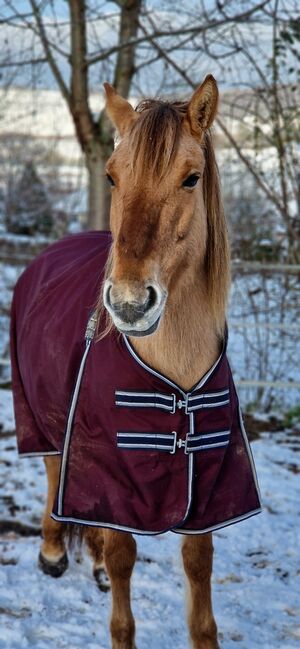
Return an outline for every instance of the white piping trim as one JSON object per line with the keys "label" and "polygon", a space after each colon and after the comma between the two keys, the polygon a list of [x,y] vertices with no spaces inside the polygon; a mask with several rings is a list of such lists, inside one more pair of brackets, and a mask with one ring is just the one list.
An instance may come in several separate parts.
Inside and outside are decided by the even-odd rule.
{"label": "white piping trim", "polygon": [[82,377],[86,360],[91,344],[91,339],[87,339],[86,346],[81,362],[78,374],[72,399],[71,405],[68,416],[66,433],[62,455],[61,470],[59,482],[58,499],[58,513],[62,515],[63,501],[63,495],[66,469],[68,453],[73,421],[81,384]]}
{"label": "white piping trim", "polygon": [[165,533],[170,530],[168,528],[158,532],[140,530],[133,528],[125,526],[115,524],[99,522],[84,520],[86,519],[79,519],[71,517],[59,516],[52,512],[50,517],[54,520],[61,522],[68,522],[87,525],[89,526],[96,527],[114,529],[120,531],[135,533],[141,535],[157,535]]}
{"label": "white piping trim", "polygon": [[202,394],[198,395],[191,396],[189,397],[189,401],[192,401],[198,399],[210,398],[215,397],[221,397],[221,396],[229,394],[229,388],[228,388],[218,392],[206,392]]}
{"label": "white piping trim", "polygon": [[170,395],[164,395],[160,393],[156,393],[148,392],[150,393],[142,392],[130,392],[120,391],[116,390],[115,393],[116,396],[129,396],[127,397],[133,396],[144,397],[142,396],[149,397],[159,397],[168,400],[173,400],[173,397]]}
{"label": "white piping trim", "polygon": [[[192,501],[193,491],[193,483],[194,461],[194,453],[189,453],[188,456],[188,502],[186,511],[183,520],[184,521],[180,524],[184,524],[184,522],[188,517]],[[190,429],[188,435],[194,435],[194,416],[191,412],[189,415]]]}
{"label": "white piping trim", "polygon": [[173,382],[169,379],[155,370],[153,369],[141,360],[132,347],[127,337],[123,333],[123,338],[127,348],[130,353],[133,357],[138,363],[140,365],[147,371],[153,375],[159,378],[169,385],[177,390],[186,398],[189,393],[184,392],[177,384]]}
{"label": "white piping trim", "polygon": [[146,432],[117,432],[117,438],[120,437],[132,437],[130,438],[139,437],[148,437],[157,438],[168,439],[173,442],[174,442],[174,434],[170,433],[170,434]]}
{"label": "white piping trim", "polygon": [[240,522],[257,514],[261,513],[262,509],[258,508],[247,513],[234,518],[228,520],[218,524],[204,529],[198,530],[189,530],[177,528],[173,528],[171,531],[178,534],[187,535],[204,534],[210,532],[212,532],[238,522]]}
{"label": "white piping trim", "polygon": [[198,409],[209,408],[217,407],[221,407],[225,405],[229,404],[229,399],[219,402],[209,403],[202,403],[198,405],[193,406],[189,407],[188,405],[188,411],[193,411]]}
{"label": "white piping trim", "polygon": [[202,387],[207,381],[210,376],[217,366],[223,356],[224,348],[223,349],[221,353],[216,361],[209,371],[208,371],[196,386],[193,390],[193,392],[198,389]]}
{"label": "white piping trim", "polygon": [[61,451],[52,451],[44,452],[39,451],[39,452],[20,453],[19,452],[19,457],[39,457],[57,455],[61,455]]}
{"label": "white piping trim", "polygon": [[220,442],[212,444],[204,444],[197,446],[187,447],[187,453],[192,453],[196,451],[206,450],[209,449],[219,447],[227,446],[229,443],[229,438],[228,440],[224,442]]}
{"label": "white piping trim", "polygon": [[188,530],[177,528],[164,529],[164,530],[158,532],[150,531],[145,531],[120,525],[100,522],[90,521],[83,519],[78,519],[71,517],[58,516],[52,512],[50,517],[54,520],[61,522],[66,522],[77,523],[95,527],[114,529],[120,531],[135,533],[139,535],[151,535],[153,536],[163,534],[169,531],[175,533],[184,535],[199,534],[203,534],[208,532],[217,530],[223,527],[229,526],[229,525],[246,519],[261,512],[261,508],[260,508],[243,515],[208,528],[201,530]]}
{"label": "white piping trim", "polygon": [[[153,369],[143,361],[139,357],[136,353],[131,344],[124,333],[123,338],[125,342],[126,346],[130,353],[139,364],[145,369],[153,375],[159,378],[168,384],[175,388],[187,399],[190,393],[191,392],[185,392],[175,383],[160,373]],[[221,353],[213,365],[210,369],[202,378],[192,390],[193,392],[203,386],[207,381],[210,376],[217,366],[221,359],[225,350],[225,345]]]}
{"label": "white piping trim", "polygon": [[115,405],[125,407],[139,408],[140,407],[154,407],[160,409],[164,409],[169,411],[173,410],[173,404],[169,406],[165,404],[154,403],[150,402],[134,402],[136,403],[130,402],[121,402],[117,401],[116,400]]}
{"label": "white piping trim", "polygon": [[122,443],[117,443],[118,448],[133,449],[137,449],[135,450],[142,449],[148,449],[172,451],[172,450],[174,446],[174,442],[171,446],[167,446],[156,444],[145,444],[141,443],[133,444],[128,443],[128,444],[124,443],[120,442]]}
{"label": "white piping trim", "polygon": [[239,415],[239,419],[242,433],[250,462],[252,470],[254,480],[260,505],[262,505],[261,499],[261,495],[255,466],[253,458],[252,452],[247,435],[244,425],[242,413],[240,405],[238,405]]}
{"label": "white piping trim", "polygon": [[198,435],[196,435],[191,438],[186,438],[189,440],[187,441],[193,440],[206,439],[206,438],[223,436],[224,435],[230,435],[230,430],[223,430],[225,431],[220,431],[213,433],[206,433]]}

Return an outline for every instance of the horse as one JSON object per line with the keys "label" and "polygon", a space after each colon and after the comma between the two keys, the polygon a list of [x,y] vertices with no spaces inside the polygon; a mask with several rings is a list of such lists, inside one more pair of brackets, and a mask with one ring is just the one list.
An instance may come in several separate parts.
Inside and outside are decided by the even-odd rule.
{"label": "horse", "polygon": [[[183,533],[182,560],[188,583],[188,626],[193,649],[219,649],[217,628],[212,609],[211,580],[213,557],[212,530],[223,525],[222,503],[219,499],[217,525],[203,524],[199,534],[188,528],[180,493],[186,490],[176,486],[188,455],[190,460],[197,450],[208,451],[212,460],[196,470],[191,459],[192,481],[205,474],[211,482],[211,492],[215,494],[216,477],[211,478],[211,463],[219,475],[228,462],[228,449],[232,448],[232,462],[244,462],[243,476],[254,470],[242,424],[237,418],[237,405],[225,355],[226,341],[226,309],[230,280],[229,244],[211,131],[218,104],[218,87],[210,74],[186,102],[143,100],[136,110],[109,85],[105,83],[107,113],[120,138],[105,170],[111,190],[110,234],[82,233],[52,245],[30,265],[17,285],[12,308],[12,362],[14,398],[20,455],[43,454],[48,478],[47,502],[42,523],[42,541],[39,558],[40,569],[54,577],[61,576],[68,566],[65,521],[84,523],[83,534],[93,561],[94,576],[100,582],[103,565],[111,583],[112,605],[110,628],[113,649],[135,649],[135,624],[130,603],[130,581],[136,558],[136,542],[131,531],[155,533],[169,529]],[[102,380],[103,393],[108,390],[112,362],[118,374],[127,380],[129,363],[135,363],[137,378],[165,382],[173,393],[120,391],[105,412],[104,420],[111,422],[128,408],[126,430],[142,414],[144,427],[150,419],[150,407],[157,408],[164,422],[163,433],[128,431],[122,431],[106,457],[104,444],[94,469],[89,434],[95,437],[98,379],[89,380],[91,350],[104,350],[93,367]],[[206,413],[208,430],[197,436],[190,428],[185,440],[169,428],[176,411],[193,423],[194,411]],[[155,506],[143,508],[150,464],[152,472],[167,470],[169,483],[160,475],[161,494],[154,494]],[[102,489],[108,479],[100,467],[105,464],[116,472],[115,482],[107,487],[108,515],[103,504],[100,521],[92,488]],[[238,498],[237,491],[231,498],[227,518],[234,522],[259,511],[256,481],[251,502],[234,513],[232,501]],[[86,406],[74,451],[69,446],[78,408]],[[68,506],[75,465],[79,505]],[[227,374],[230,388],[215,383],[220,367]],[[237,488],[248,497],[253,485],[241,478]],[[152,523],[164,498],[172,503],[159,512],[164,521]],[[86,340],[78,341],[77,332],[88,321]],[[242,431],[242,442],[229,442],[230,428],[236,436]],[[229,494],[232,480],[227,476],[222,493]],[[235,405],[232,421],[228,423],[229,400]],[[127,490],[118,511],[121,482]],[[92,408],[87,405],[92,389],[96,392]],[[77,476],[86,461],[84,482]],[[170,466],[177,470],[175,483],[170,477]],[[184,446],[187,455],[181,454],[180,465],[174,463]],[[143,461],[137,486],[133,482]],[[127,485],[125,469],[133,472]],[[135,513],[135,500],[141,508],[142,514]],[[64,427],[65,449],[60,457]],[[194,507],[189,494],[188,512]],[[139,522],[130,525],[130,516]],[[105,434],[103,421],[99,432]],[[213,431],[209,426],[214,416]]]}

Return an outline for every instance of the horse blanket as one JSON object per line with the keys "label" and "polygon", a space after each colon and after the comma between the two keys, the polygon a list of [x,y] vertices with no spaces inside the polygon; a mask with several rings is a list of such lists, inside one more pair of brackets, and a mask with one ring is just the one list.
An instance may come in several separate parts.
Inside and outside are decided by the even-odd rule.
{"label": "horse blanket", "polygon": [[260,512],[260,500],[255,470],[226,353],[226,340],[218,360],[203,378],[188,392],[143,362],[128,339],[114,330],[100,340],[94,337],[95,323],[94,309],[101,287],[105,265],[111,244],[110,233],[92,232],[68,237],[50,246],[26,269],[16,285],[12,307],[11,340],[13,387],[19,454],[24,456],[62,454],[60,480],[52,516],[57,520],[111,528],[145,534],[156,534],[169,530],[185,534],[212,531]]}

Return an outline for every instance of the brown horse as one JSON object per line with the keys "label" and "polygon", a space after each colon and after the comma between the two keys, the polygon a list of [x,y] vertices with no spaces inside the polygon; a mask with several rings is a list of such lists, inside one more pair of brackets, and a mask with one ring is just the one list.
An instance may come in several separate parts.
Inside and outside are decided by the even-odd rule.
{"label": "brown horse", "polygon": [[[220,353],[225,329],[225,312],[229,283],[229,257],[226,225],[221,202],[218,173],[209,129],[216,114],[219,93],[214,78],[209,75],[187,103],[169,103],[157,100],[143,101],[135,111],[127,101],[120,97],[110,85],[105,84],[108,114],[120,136],[119,143],[107,164],[107,177],[111,187],[111,226],[113,241],[103,292],[98,305],[101,310],[103,302],[110,316],[110,325],[127,335],[138,354],[146,363],[187,390],[212,367]],[[130,580],[136,557],[136,543],[130,533],[86,527],[84,535],[94,562],[96,577],[103,564],[110,579],[112,594],[111,636],[113,649],[134,649],[135,625],[130,604]],[[219,648],[211,598],[211,581],[213,547],[211,534],[184,536],[182,548],[183,563],[189,586],[189,630],[194,649],[215,649]],[[47,505],[43,521],[43,542],[41,548],[40,563],[44,571],[55,576],[61,575],[67,564],[64,539],[64,525],[50,518],[59,476],[59,458],[45,457],[49,485]]]}

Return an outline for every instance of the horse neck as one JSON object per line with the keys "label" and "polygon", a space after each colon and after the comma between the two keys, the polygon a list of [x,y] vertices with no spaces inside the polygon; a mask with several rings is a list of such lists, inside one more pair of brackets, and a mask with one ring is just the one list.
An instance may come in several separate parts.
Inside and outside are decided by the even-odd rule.
{"label": "horse neck", "polygon": [[137,352],[145,362],[187,390],[199,380],[210,368],[217,358],[220,352],[220,341],[217,334],[217,330],[208,296],[204,277],[200,275],[189,287],[176,285],[171,294],[169,294],[165,310],[159,328],[155,334],[142,338],[133,338],[132,343]]}

